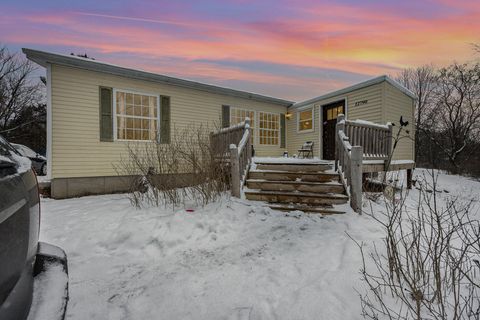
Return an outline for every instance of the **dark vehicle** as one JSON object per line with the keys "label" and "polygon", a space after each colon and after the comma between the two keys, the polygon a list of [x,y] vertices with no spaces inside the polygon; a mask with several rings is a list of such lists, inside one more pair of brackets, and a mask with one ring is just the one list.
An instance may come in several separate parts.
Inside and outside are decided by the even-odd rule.
{"label": "dark vehicle", "polygon": [[[42,318],[41,310],[51,309],[51,305],[60,306],[56,318],[51,318],[52,320],[64,318],[68,299],[68,273],[65,253],[62,249],[48,244],[39,242],[40,212],[40,203],[36,176],[31,167],[30,161],[26,158],[19,156],[13,148],[4,138],[0,136],[0,320],[26,319],[32,311],[35,316],[30,315],[29,319]],[[49,288],[48,279],[64,279],[65,284],[61,286],[60,294],[54,295]],[[33,285],[35,282],[35,291],[41,289],[47,291],[49,297],[59,297],[60,301],[42,301],[42,295],[35,294]],[[59,270],[62,274],[52,274],[52,270]],[[42,288],[38,288],[38,284],[42,284]]]}
{"label": "dark vehicle", "polygon": [[38,175],[46,175],[47,173],[47,159],[43,156],[34,151],[28,147],[24,145],[12,143],[11,144],[15,149],[21,156],[29,158],[31,160],[32,166],[37,174]]}

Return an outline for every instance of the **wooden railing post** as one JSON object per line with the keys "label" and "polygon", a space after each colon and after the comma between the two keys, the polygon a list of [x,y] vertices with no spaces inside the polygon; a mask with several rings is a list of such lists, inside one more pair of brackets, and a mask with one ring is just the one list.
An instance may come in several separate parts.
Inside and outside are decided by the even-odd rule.
{"label": "wooden railing post", "polygon": [[215,152],[215,156],[222,160],[229,155],[230,162],[231,190],[232,196],[239,197],[241,196],[241,189],[250,165],[251,159],[251,143],[250,139],[251,135],[251,130],[250,126],[251,120],[247,117],[244,122],[237,124],[233,126],[221,129],[214,133],[210,133],[210,143],[216,147]]}
{"label": "wooden railing post", "polygon": [[230,148],[230,154],[231,176],[231,190],[232,196],[238,197],[239,199],[240,195],[240,173],[239,162],[238,149],[236,145],[231,143]]}
{"label": "wooden railing post", "polygon": [[386,154],[387,152],[387,157],[390,157],[390,155],[392,151],[393,132],[393,127],[392,123],[389,123],[387,124],[388,128],[387,139],[386,143],[387,141],[386,149],[387,147]]}
{"label": "wooden railing post", "polygon": [[337,171],[339,166],[338,163],[340,159],[340,149],[342,146],[340,141],[339,140],[339,132],[340,130],[345,131],[345,125],[344,121],[345,117],[344,114],[339,114],[337,118],[336,128],[335,139],[335,171]]}
{"label": "wooden railing post", "polygon": [[352,146],[351,153],[351,162],[350,175],[351,181],[350,185],[351,195],[351,206],[356,212],[361,214],[362,210],[362,178],[363,148],[360,146]]}

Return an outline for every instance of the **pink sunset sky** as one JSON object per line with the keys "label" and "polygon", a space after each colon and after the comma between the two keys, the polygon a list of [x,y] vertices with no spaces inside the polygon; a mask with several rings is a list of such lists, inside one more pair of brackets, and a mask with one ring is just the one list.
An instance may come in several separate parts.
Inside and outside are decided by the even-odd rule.
{"label": "pink sunset sky", "polygon": [[472,48],[472,43],[480,43],[480,1],[448,0],[404,1],[362,1],[346,0],[340,1],[282,0],[252,1],[248,0],[170,1],[99,1],[87,0],[71,2],[65,1],[7,1],[3,1],[0,16],[0,42],[16,52],[24,47],[61,53],[86,53],[98,60],[159,73],[298,101],[349,85],[382,74],[395,75],[400,69],[430,63],[440,66],[456,61],[464,62],[479,59]]}

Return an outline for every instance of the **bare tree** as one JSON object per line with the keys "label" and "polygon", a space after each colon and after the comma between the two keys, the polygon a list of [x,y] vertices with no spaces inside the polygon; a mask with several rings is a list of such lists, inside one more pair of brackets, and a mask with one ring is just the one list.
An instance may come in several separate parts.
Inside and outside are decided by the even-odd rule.
{"label": "bare tree", "polygon": [[[431,115],[436,127],[431,129],[427,134],[431,137],[431,141],[442,150],[443,154],[447,157],[450,164],[452,173],[459,173],[461,170],[460,156],[463,155],[462,161],[468,161],[468,155],[472,152],[472,148],[468,148],[468,144],[480,140],[480,64],[478,63],[472,65],[454,63],[448,67],[440,69],[436,80],[436,84],[432,99],[434,103],[434,109]],[[441,138],[438,137],[438,132],[441,132]]]}
{"label": "bare tree", "polygon": [[[40,81],[38,81],[38,77],[34,77],[35,67],[31,62],[14,53],[10,53],[6,47],[0,47],[0,132],[6,133],[11,129],[13,125],[18,123],[18,118],[25,114],[25,110],[41,103],[42,99]],[[28,125],[24,123],[21,125]]]}
{"label": "bare tree", "polygon": [[425,176],[419,183],[418,206],[412,210],[405,202],[406,196],[402,191],[399,199],[393,201],[385,200],[386,212],[375,213],[373,209],[369,215],[384,228],[385,236],[381,244],[375,244],[370,252],[366,253],[365,244],[355,241],[359,248],[362,256],[361,278],[366,286],[366,291],[359,291],[362,307],[362,316],[367,319],[428,319],[443,320],[480,319],[480,264],[478,260],[480,253],[480,221],[473,218],[471,214],[476,212],[474,199],[466,202],[456,198],[451,198],[443,205],[437,200],[437,177],[433,171],[431,177]]}
{"label": "bare tree", "polygon": [[204,205],[218,199],[229,188],[229,164],[221,145],[213,144],[210,138],[210,131],[207,125],[193,123],[186,126],[173,129],[175,133],[169,144],[160,144],[155,141],[128,144],[127,149],[127,154],[122,156],[120,163],[115,168],[118,174],[124,178],[130,189],[129,199],[134,206],[139,207],[146,205],[178,207],[185,204],[188,199]]}
{"label": "bare tree", "polygon": [[395,79],[404,86],[414,93],[417,97],[415,108],[415,113],[416,121],[415,126],[416,130],[415,141],[415,155],[417,161],[418,159],[422,145],[420,139],[420,132],[426,128],[432,125],[430,116],[429,115],[432,108],[432,96],[435,86],[435,80],[436,76],[434,67],[431,65],[426,65],[415,68],[403,69]]}

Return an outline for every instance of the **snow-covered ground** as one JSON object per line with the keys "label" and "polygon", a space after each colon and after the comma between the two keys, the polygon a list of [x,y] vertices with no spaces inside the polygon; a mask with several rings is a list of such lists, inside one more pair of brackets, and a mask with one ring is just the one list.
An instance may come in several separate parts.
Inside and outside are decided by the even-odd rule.
{"label": "snow-covered ground", "polygon": [[[42,199],[41,239],[62,247],[68,254],[70,278],[70,299],[67,312],[68,319],[361,319],[359,299],[355,289],[360,290],[362,285],[359,280],[360,256],[358,249],[345,232],[370,247],[382,238],[381,228],[366,215],[355,214],[346,206],[347,214],[324,217],[297,212],[288,214],[268,209],[258,203],[226,197],[205,207],[193,207],[193,212],[161,208],[133,209],[125,195],[106,195],[64,200]],[[458,195],[463,197],[478,196],[479,182],[462,177],[439,175],[440,190],[449,190],[439,194],[440,199]],[[413,207],[418,191],[412,189],[407,204]],[[382,210],[382,205],[373,204],[373,210]],[[424,170],[417,170],[416,174],[422,174]]]}

